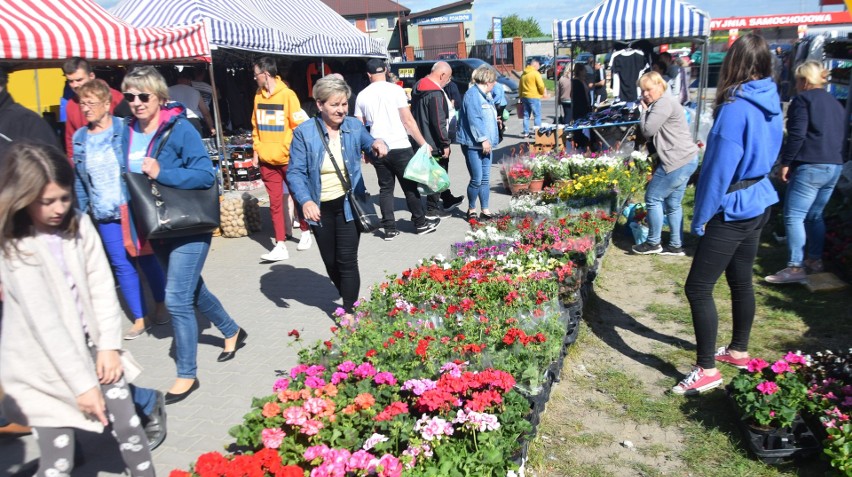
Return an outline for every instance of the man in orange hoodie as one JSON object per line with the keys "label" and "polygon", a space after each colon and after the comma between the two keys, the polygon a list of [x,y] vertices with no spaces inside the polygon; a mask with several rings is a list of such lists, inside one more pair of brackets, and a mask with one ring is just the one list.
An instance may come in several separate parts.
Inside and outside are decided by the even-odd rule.
{"label": "man in orange hoodie", "polygon": [[[289,254],[285,246],[286,240],[284,206],[284,186],[289,159],[293,130],[299,124],[309,118],[302,109],[296,94],[290,90],[278,75],[276,62],[270,57],[261,57],[253,63],[254,75],[258,88],[254,101],[254,109],[252,117],[253,163],[255,167],[260,167],[261,177],[269,196],[271,216],[275,235],[276,244],[272,251],[261,256],[262,261],[277,261],[289,259]],[[307,223],[300,218],[301,237],[297,250],[305,250],[310,247],[312,240]],[[296,212],[300,216],[299,205],[296,203]]]}

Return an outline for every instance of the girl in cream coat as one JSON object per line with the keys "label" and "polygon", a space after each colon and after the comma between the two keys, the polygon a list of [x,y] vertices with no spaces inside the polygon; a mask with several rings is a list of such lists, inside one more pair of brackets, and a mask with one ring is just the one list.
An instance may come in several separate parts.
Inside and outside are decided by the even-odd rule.
{"label": "girl in cream coat", "polygon": [[111,425],[131,476],[154,476],[154,470],[144,431],[136,414],[127,383],[140,371],[133,361],[121,355],[121,313],[110,268],[96,230],[88,217],[72,209],[74,176],[70,165],[58,149],[32,144],[16,144],[0,162],[0,281],[3,287],[3,317],[0,338],[0,382],[6,393],[2,405],[5,415],[14,422],[32,426],[41,451],[39,475],[59,476],[70,475],[73,467],[74,428],[98,432]]}

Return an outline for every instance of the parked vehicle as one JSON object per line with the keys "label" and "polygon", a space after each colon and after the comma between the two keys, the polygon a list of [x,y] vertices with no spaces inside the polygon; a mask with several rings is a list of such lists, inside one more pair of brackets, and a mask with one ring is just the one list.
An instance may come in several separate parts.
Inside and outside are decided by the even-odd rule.
{"label": "parked vehicle", "polygon": [[[554,65],[547,69],[546,76],[547,78],[552,79],[558,78],[561,74],[563,69],[567,66],[570,67],[572,60],[569,56],[564,56],[560,55],[555,58]],[[554,67],[556,70],[556,74],[554,77]]]}
{"label": "parked vehicle", "polygon": [[[495,70],[499,83],[503,85],[508,105],[507,109],[514,110],[517,102],[518,88],[518,82],[514,79],[502,74],[485,61],[475,58],[453,59],[445,60],[453,70],[452,80],[456,85],[462,95],[466,92],[470,84],[473,71],[481,65],[486,65]],[[432,66],[439,60],[422,60],[424,61],[401,62],[389,64],[390,69],[402,82],[404,88],[413,88],[416,82],[430,73]]]}
{"label": "parked vehicle", "polygon": [[458,59],[458,53],[454,52],[442,52],[437,55],[437,60],[447,60]]}
{"label": "parked vehicle", "polygon": [[543,73],[552,66],[553,57],[548,55],[533,55],[526,58],[526,65],[533,59],[539,62],[540,66],[539,71]]}

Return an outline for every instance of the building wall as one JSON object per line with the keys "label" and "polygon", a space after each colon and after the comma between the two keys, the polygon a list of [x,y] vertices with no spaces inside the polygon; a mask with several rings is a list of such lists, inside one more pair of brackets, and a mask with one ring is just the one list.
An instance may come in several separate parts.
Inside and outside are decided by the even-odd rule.
{"label": "building wall", "polygon": [[453,45],[460,41],[472,41],[475,37],[472,3],[464,6],[443,10],[439,10],[428,17],[412,18],[409,22],[407,31],[408,35],[409,45],[415,48],[421,48],[424,46],[423,41],[423,29],[427,26],[433,27],[438,26],[446,28],[450,32],[449,25],[455,25],[456,27],[453,31],[458,32],[458,36],[450,38],[448,35],[445,45]]}
{"label": "building wall", "polygon": [[400,51],[399,38],[399,28],[397,25],[397,18],[396,14],[386,14],[368,18],[362,18],[346,17],[346,19],[352,23],[360,30],[375,39],[383,39],[389,50],[393,50]]}

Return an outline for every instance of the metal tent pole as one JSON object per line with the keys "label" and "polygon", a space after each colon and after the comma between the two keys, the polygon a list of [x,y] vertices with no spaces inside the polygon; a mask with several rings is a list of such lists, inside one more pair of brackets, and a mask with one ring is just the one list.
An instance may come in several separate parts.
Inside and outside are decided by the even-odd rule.
{"label": "metal tent pole", "polygon": [[708,80],[708,60],[709,46],[709,37],[705,37],[702,49],[701,64],[699,71],[698,89],[697,96],[696,116],[693,128],[693,140],[697,140],[701,117],[705,102],[703,97]]}
{"label": "metal tent pole", "polygon": [[228,190],[232,190],[234,183],[226,164],[225,150],[222,132],[222,121],[219,108],[219,100],[214,71],[212,57],[211,53],[211,60],[208,66],[212,91],[213,105],[215,119],[217,150],[219,155],[219,176],[216,180],[222,180],[226,175],[228,179]]}

